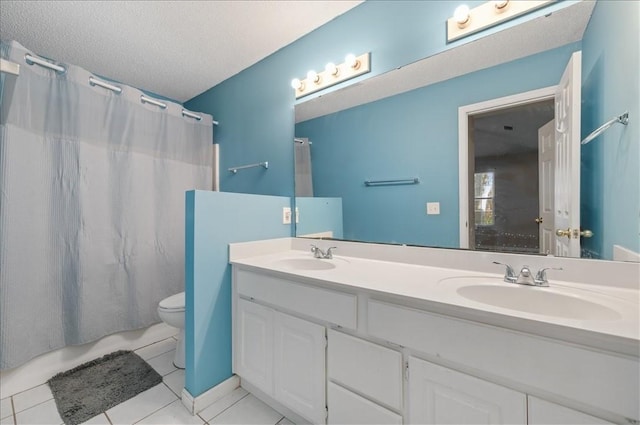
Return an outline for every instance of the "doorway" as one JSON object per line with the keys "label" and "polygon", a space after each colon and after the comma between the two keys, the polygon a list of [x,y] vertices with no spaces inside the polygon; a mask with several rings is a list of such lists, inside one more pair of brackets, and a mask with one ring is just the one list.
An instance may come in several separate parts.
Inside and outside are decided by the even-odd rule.
{"label": "doorway", "polygon": [[[520,252],[539,252],[538,219],[538,128],[554,118],[555,97],[556,85],[545,88],[482,102],[459,108],[459,158],[460,248]],[[539,114],[535,124],[527,122]],[[531,132],[535,132],[535,141],[530,138]],[[524,165],[527,171],[517,169]],[[509,210],[516,210],[514,215]]]}
{"label": "doorway", "polygon": [[469,124],[469,153],[473,152],[473,163],[470,163],[469,177],[473,176],[473,214],[470,218],[475,222],[470,226],[473,249],[506,252],[540,253],[539,227],[541,223],[539,199],[539,170],[538,129],[554,119],[554,99],[546,99],[468,116]]}

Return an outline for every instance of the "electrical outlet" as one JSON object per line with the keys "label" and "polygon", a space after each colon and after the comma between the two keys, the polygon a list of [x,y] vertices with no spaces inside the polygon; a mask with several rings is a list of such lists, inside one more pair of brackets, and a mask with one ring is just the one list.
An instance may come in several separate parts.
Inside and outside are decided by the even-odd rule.
{"label": "electrical outlet", "polygon": [[291,224],[291,208],[289,207],[283,207],[282,216],[282,223],[285,224]]}
{"label": "electrical outlet", "polygon": [[426,213],[429,215],[439,215],[440,213],[440,203],[438,202],[428,202],[426,205]]}

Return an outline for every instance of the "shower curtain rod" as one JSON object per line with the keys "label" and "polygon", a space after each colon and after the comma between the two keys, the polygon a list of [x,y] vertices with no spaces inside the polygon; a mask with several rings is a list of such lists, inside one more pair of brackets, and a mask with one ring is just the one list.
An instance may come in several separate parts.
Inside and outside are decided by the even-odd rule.
{"label": "shower curtain rod", "polygon": [[[26,54],[24,58],[26,63],[30,65],[36,64],[43,67],[62,73],[66,72],[66,68],[62,66],[34,56]],[[104,81],[97,79],[94,77],[89,77],[89,84],[92,86],[98,86],[112,91],[118,94],[122,93],[122,88]],[[143,95],[141,95],[140,99],[142,103],[150,103],[163,109],[167,109],[167,104]],[[193,118],[199,121],[202,119],[202,116],[194,113],[185,109],[182,109],[182,115],[188,117]],[[212,124],[217,126],[220,122],[213,120]],[[7,61],[3,60],[3,64]],[[19,65],[17,65],[19,70]]]}
{"label": "shower curtain rod", "polygon": [[613,118],[602,125],[595,130],[581,141],[582,146],[583,145],[588,143],[597,137],[605,131],[615,123],[620,123],[626,126],[629,121],[629,115],[628,111],[621,115]]}

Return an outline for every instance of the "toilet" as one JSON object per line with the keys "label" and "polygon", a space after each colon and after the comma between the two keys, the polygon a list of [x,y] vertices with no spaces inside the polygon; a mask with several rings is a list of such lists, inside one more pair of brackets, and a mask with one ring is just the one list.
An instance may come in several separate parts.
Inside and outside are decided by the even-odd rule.
{"label": "toilet", "polygon": [[173,327],[179,328],[180,332],[177,336],[178,341],[177,342],[174,360],[173,362],[175,367],[183,369],[185,368],[185,350],[184,333],[185,311],[185,292],[182,292],[163,299],[158,306],[158,314],[163,322]]}

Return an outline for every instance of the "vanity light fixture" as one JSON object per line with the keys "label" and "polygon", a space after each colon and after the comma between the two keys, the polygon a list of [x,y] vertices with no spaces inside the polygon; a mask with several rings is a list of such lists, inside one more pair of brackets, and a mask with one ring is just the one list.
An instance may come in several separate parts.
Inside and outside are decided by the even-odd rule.
{"label": "vanity light fixture", "polygon": [[291,85],[295,92],[296,99],[350,79],[364,74],[370,72],[370,53],[367,53],[357,56],[350,54],[345,57],[345,62],[337,65],[331,62],[326,65],[324,71],[318,73],[312,70],[307,73],[306,79],[302,80],[296,78],[292,80]]}
{"label": "vanity light fixture", "polygon": [[447,41],[450,42],[472,34],[533,11],[546,5],[553,0],[495,0],[484,3],[470,10],[466,5],[459,6],[455,10],[453,16],[447,20]]}

